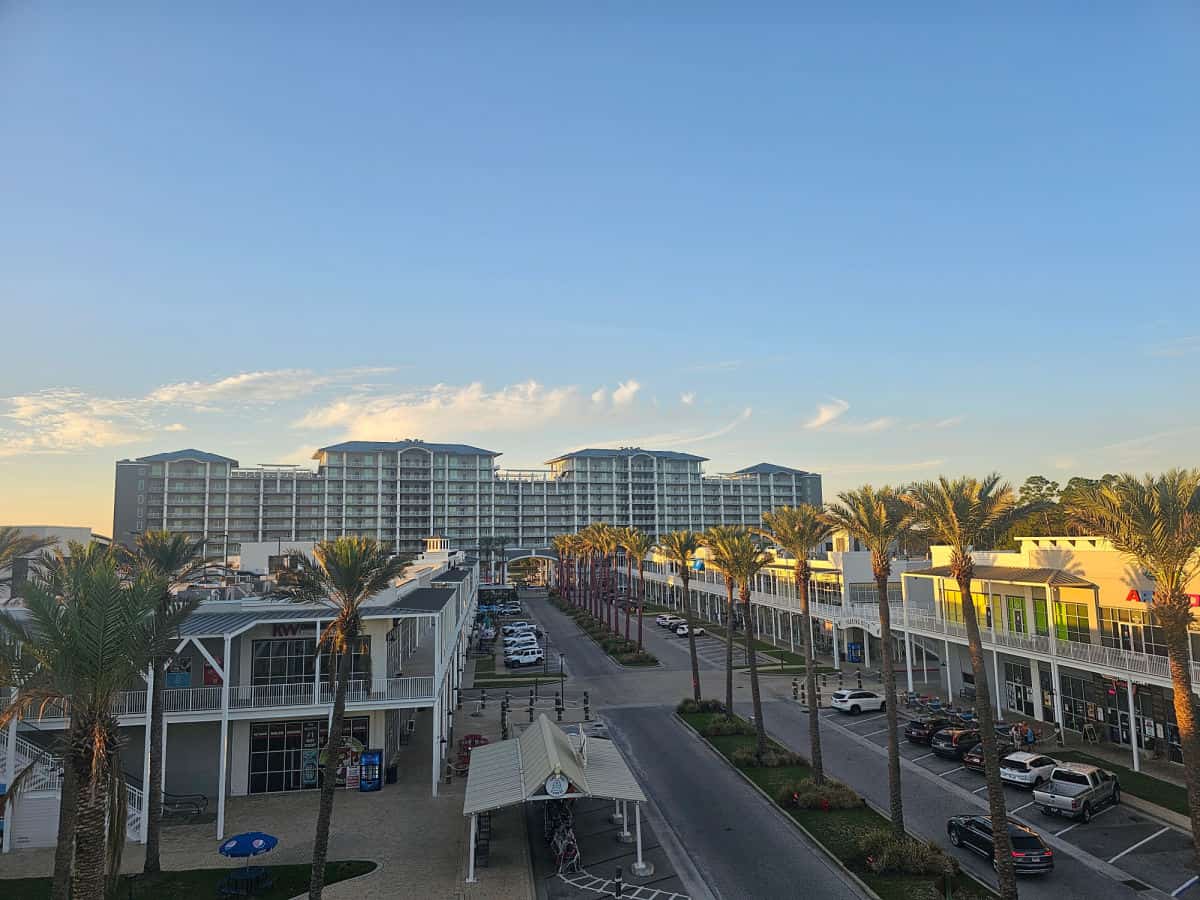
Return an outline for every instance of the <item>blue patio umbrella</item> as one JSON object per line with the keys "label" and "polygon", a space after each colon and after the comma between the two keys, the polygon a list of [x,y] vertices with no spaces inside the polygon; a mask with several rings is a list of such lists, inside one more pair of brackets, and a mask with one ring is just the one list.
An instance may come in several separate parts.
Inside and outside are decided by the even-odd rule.
{"label": "blue patio umbrella", "polygon": [[219,852],[223,855],[234,858],[245,858],[259,855],[270,851],[278,844],[278,838],[262,832],[248,832],[231,837],[224,841],[219,847]]}

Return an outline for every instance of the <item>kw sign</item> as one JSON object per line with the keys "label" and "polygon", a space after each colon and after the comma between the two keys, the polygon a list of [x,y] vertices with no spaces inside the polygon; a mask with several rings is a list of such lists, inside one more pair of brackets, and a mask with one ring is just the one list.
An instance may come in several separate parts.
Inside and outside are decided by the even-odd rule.
{"label": "kw sign", "polygon": [[[1154,596],[1155,592],[1151,590],[1141,590],[1131,589],[1125,597],[1126,602],[1150,604],[1154,604]],[[1200,594],[1189,594],[1188,597],[1192,607],[1200,608]]]}
{"label": "kw sign", "polygon": [[313,623],[277,623],[272,626],[272,636],[279,638],[304,636],[308,636],[312,633]]}

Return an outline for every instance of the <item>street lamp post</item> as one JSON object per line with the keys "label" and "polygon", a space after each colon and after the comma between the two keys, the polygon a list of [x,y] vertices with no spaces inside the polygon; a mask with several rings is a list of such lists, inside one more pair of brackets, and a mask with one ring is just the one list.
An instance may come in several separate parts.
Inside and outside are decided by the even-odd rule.
{"label": "street lamp post", "polygon": [[559,654],[560,662],[560,694],[565,700],[564,669],[564,665],[565,655],[561,653]]}

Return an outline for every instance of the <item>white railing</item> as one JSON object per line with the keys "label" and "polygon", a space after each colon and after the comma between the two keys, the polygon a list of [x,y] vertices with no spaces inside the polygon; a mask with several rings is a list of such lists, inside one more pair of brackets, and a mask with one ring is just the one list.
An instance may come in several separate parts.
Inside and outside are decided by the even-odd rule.
{"label": "white railing", "polygon": [[1168,678],[1170,677],[1168,658],[1147,654],[1141,654],[1105,646],[1068,641],[1056,640],[1056,655],[1076,661],[1080,661],[1116,670],[1124,670]]}
{"label": "white railing", "polygon": [[310,682],[270,685],[244,685],[230,687],[230,709],[262,709],[283,707],[316,705],[316,685]]}
{"label": "white railing", "polygon": [[33,767],[25,782],[24,790],[31,792],[57,792],[61,790],[62,780],[62,758],[51,755],[35,744],[18,735],[16,741],[16,758],[17,769],[21,772]]}
{"label": "white railing", "polygon": [[164,713],[178,713],[219,710],[221,706],[222,687],[218,686],[206,686],[208,687],[170,689],[164,690],[162,696]]}
{"label": "white railing", "polygon": [[127,817],[126,830],[127,835],[130,839],[139,840],[142,815],[143,793],[141,789],[127,783],[126,788]]}
{"label": "white railing", "polygon": [[[231,709],[260,709],[331,704],[335,697],[329,682],[322,682],[318,693],[313,682],[287,684],[231,687],[230,703]],[[383,678],[350,682],[347,693],[347,703],[354,704],[405,701],[432,700],[434,691],[434,676],[413,676],[387,679]]]}

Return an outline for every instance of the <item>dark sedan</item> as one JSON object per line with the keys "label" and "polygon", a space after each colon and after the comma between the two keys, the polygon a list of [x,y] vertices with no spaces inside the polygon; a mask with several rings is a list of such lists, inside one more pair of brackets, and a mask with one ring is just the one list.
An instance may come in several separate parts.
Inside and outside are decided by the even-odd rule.
{"label": "dark sedan", "polygon": [[[977,742],[962,758],[963,765],[971,771],[984,772],[983,749],[982,742]],[[1001,762],[1011,753],[1017,749],[1008,738],[998,738],[998,755]]]}
{"label": "dark sedan", "polygon": [[[1053,852],[1033,830],[1009,821],[1008,828],[1015,871],[1019,875],[1043,874],[1053,870]],[[992,824],[990,817],[975,815],[961,815],[949,819],[947,825],[950,842],[955,847],[965,847],[976,852],[995,863],[995,856]]]}
{"label": "dark sedan", "polygon": [[914,743],[919,743],[928,745],[935,734],[950,724],[949,719],[939,716],[925,716],[909,721],[904,728],[904,735],[907,740]]}
{"label": "dark sedan", "polygon": [[936,733],[930,743],[931,750],[939,756],[961,760],[966,753],[980,741],[980,733],[978,729],[961,727],[947,727]]}

